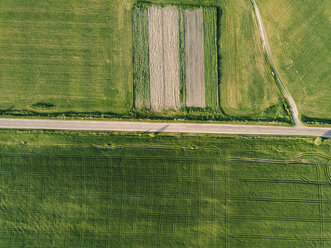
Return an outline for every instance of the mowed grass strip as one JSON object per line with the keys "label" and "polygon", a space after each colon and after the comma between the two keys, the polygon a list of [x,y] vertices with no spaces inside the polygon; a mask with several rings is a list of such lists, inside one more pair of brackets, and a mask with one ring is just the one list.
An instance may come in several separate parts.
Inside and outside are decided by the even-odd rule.
{"label": "mowed grass strip", "polygon": [[150,108],[149,73],[149,57],[148,34],[148,10],[146,5],[140,5],[134,5],[132,16],[133,14],[133,74],[134,102],[135,108],[141,109],[146,108]]}
{"label": "mowed grass strip", "polygon": [[180,103],[182,107],[185,107],[186,103],[186,76],[185,57],[185,28],[184,13],[184,9],[182,8],[178,8],[179,22],[179,52],[180,72]]}
{"label": "mowed grass strip", "polygon": [[0,131],[0,174],[1,204],[0,247],[7,247],[104,247],[237,247],[243,244],[247,247],[321,247],[330,245],[331,223],[331,188],[325,172],[331,145],[330,140],[323,140],[320,145],[314,145],[314,138],[271,137],[201,136],[166,134],[141,134],[72,132],[28,131],[8,131]]}
{"label": "mowed grass strip", "polygon": [[274,61],[284,82],[287,86],[297,104],[301,115],[312,120],[319,120],[331,123],[331,103],[330,99],[331,83],[331,77],[330,68],[331,64],[330,55],[330,45],[331,41],[330,28],[330,17],[331,5],[329,0],[321,0],[317,1],[311,0],[304,1],[286,0],[281,0],[276,2],[271,0],[257,1],[265,25],[271,48]]}
{"label": "mowed grass strip", "polygon": [[[129,111],[132,106],[132,20],[130,13],[132,5],[131,1],[125,0],[106,1],[102,0],[67,1],[61,0],[54,2],[37,0],[28,2],[16,1],[1,1],[0,14],[0,109],[44,111],[52,113],[67,112],[108,112],[123,113]],[[53,107],[49,109],[40,109],[38,103],[45,103]]]}
{"label": "mowed grass strip", "polygon": [[218,109],[219,105],[219,100],[218,77],[218,62],[217,39],[217,24],[218,26],[217,17],[217,8],[209,7],[204,7],[203,10],[203,24],[204,46],[204,51],[205,85],[205,95],[206,106],[214,109]]}

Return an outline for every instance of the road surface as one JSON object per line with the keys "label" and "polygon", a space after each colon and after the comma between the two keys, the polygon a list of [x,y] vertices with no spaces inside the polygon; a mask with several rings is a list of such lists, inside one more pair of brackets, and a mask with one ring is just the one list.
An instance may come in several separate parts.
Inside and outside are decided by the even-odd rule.
{"label": "road surface", "polygon": [[275,65],[272,59],[271,52],[269,44],[265,30],[262,20],[260,12],[255,0],[251,0],[251,1],[253,5],[258,24],[263,47],[267,55],[269,62],[282,89],[282,91],[284,95],[288,101],[290,106],[290,110],[295,124],[297,127],[301,127],[302,125],[299,118],[299,114],[298,109],[295,102],[293,98],[287,89],[281,78]]}
{"label": "road surface", "polygon": [[87,121],[65,120],[49,120],[27,119],[5,119],[0,119],[0,128],[5,129],[34,129],[57,130],[77,130],[100,131],[120,131],[155,132],[165,132],[188,133],[198,133],[221,134],[240,134],[263,135],[310,136],[331,137],[331,128],[296,127],[263,126],[236,125],[218,124],[204,124],[182,123],[164,123],[142,122],[107,121]]}

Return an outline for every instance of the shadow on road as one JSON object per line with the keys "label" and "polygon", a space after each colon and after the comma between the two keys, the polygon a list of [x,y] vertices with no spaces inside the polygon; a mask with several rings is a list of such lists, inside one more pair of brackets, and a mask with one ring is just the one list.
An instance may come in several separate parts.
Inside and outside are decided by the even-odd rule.
{"label": "shadow on road", "polygon": [[164,132],[169,126],[170,125],[166,125],[162,127],[158,130],[157,131],[153,131],[150,129],[147,130],[142,132],[142,134],[148,134],[152,133],[157,134]]}
{"label": "shadow on road", "polygon": [[331,138],[331,130],[328,130],[327,132],[322,135],[322,138]]}
{"label": "shadow on road", "polygon": [[166,125],[164,126],[155,132],[156,134],[164,132],[169,126],[170,125]]}

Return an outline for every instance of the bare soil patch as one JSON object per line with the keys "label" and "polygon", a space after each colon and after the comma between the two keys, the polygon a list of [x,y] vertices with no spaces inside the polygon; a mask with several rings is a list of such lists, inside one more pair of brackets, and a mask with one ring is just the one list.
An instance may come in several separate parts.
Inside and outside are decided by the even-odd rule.
{"label": "bare soil patch", "polygon": [[179,37],[178,33],[179,31],[178,10],[174,7],[167,7],[163,8],[155,7],[150,7],[148,10],[149,45],[149,56],[150,78],[150,96],[151,110],[158,111],[165,109],[178,109],[180,106],[179,63]]}
{"label": "bare soil patch", "polygon": [[186,106],[193,107],[205,107],[205,93],[204,70],[204,58],[203,35],[203,24],[202,9],[192,11],[186,10],[184,11],[185,25],[185,53],[186,75]]}

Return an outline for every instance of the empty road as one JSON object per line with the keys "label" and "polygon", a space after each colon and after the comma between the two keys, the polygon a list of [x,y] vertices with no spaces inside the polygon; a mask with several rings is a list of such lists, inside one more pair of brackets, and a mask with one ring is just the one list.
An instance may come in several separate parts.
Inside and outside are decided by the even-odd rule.
{"label": "empty road", "polygon": [[164,123],[142,122],[109,121],[88,121],[66,120],[55,120],[33,119],[10,119],[2,118],[0,121],[0,129],[33,129],[56,130],[76,130],[99,131],[126,131],[130,132],[134,131],[141,132],[164,132],[187,133],[198,133],[221,134],[239,134],[262,135],[310,136],[331,137],[331,128],[299,127],[260,126],[242,125],[214,124],[175,123]]}

